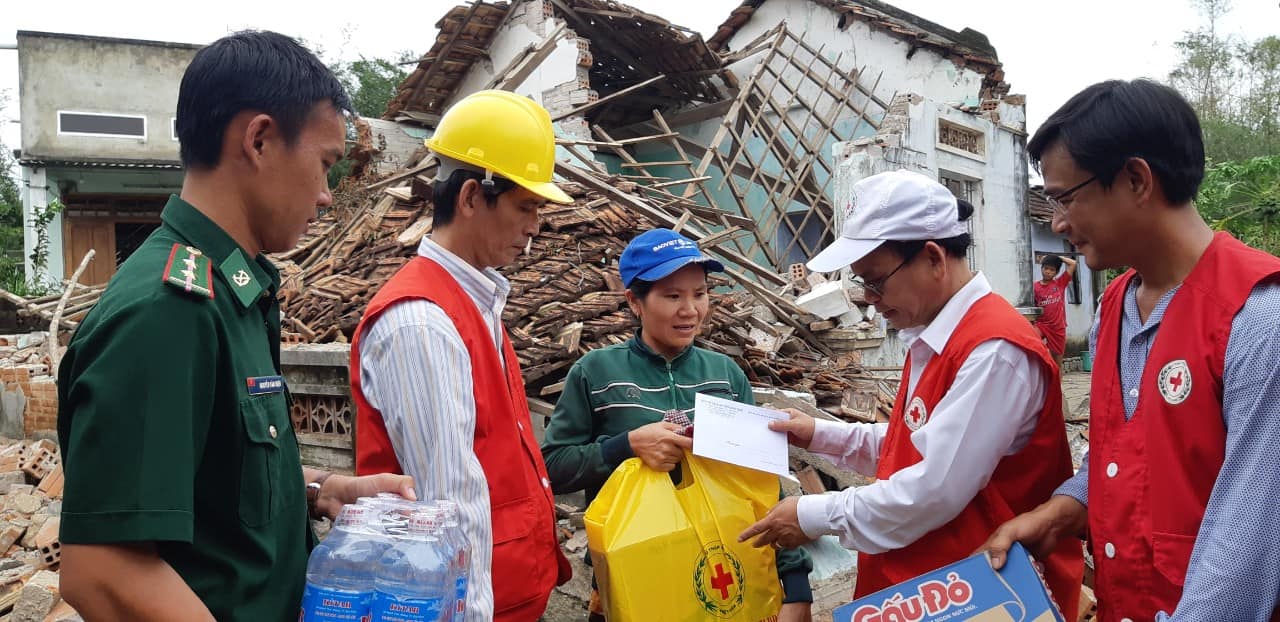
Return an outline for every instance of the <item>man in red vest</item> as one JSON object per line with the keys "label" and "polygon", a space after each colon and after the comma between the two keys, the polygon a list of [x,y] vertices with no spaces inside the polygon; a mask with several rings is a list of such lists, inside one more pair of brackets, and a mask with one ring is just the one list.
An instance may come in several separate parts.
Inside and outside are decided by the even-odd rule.
{"label": "man in red vest", "polygon": [[[790,442],[831,459],[834,463],[877,478],[875,483],[835,494],[788,497],[740,536],[740,541],[755,537],[757,546],[772,544],[790,547],[823,535],[838,535],[843,546],[860,551],[855,597],[862,597],[966,557],[979,547],[995,527],[1047,500],[1055,488],[1071,475],[1071,460],[1064,429],[1058,371],[1035,329],[993,290],[983,275],[970,271],[965,254],[972,241],[966,227],[974,206],[956,199],[943,185],[916,172],[896,171],[869,177],[857,183],[841,237],[809,262],[810,269],[827,273],[849,266],[862,277],[867,299],[899,333],[909,350],[898,395],[888,424],[853,424],[818,420],[793,410],[789,421],[770,423],[771,429],[788,432]],[[1081,545],[1067,541],[1043,557],[1048,582],[1067,619],[1074,621],[1083,566]]]}
{"label": "man in red vest", "polygon": [[447,499],[459,504],[460,525],[472,553],[465,597],[465,621],[531,622],[541,617],[553,587],[569,579],[570,568],[559,547],[555,530],[553,498],[539,447],[534,437],[519,364],[501,319],[510,285],[494,268],[511,263],[539,230],[538,209],[548,201],[568,203],[572,200],[552,182],[555,144],[549,113],[533,101],[506,91],[479,91],[459,101],[447,111],[427,144],[440,162],[433,190],[433,233],[422,241],[417,255],[388,281],[369,304],[352,342],[350,371],[356,413],[356,472],[413,474],[420,499]]}
{"label": "man in red vest", "polygon": [[1149,80],[1101,82],[1078,93],[1044,123],[1027,147],[1043,174],[1046,194],[1055,208],[1053,227],[1079,248],[1091,269],[1131,267],[1106,289],[1091,337],[1095,360],[1092,379],[1090,455],[1078,473],[1045,504],[1003,525],[988,544],[999,564],[1013,540],[1038,552],[1086,536],[1093,554],[1100,620],[1253,621],[1280,620],[1280,514],[1274,507],[1280,492],[1280,327],[1280,259],[1246,246],[1225,233],[1214,233],[1192,205],[1205,170],[1201,128],[1192,107],[1173,89]]}

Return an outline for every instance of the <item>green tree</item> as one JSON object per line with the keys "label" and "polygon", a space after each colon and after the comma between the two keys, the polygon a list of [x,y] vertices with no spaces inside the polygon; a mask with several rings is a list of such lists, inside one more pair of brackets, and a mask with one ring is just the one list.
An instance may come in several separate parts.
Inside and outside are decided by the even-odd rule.
{"label": "green tree", "polygon": [[[396,59],[369,59],[362,56],[357,60],[331,62],[329,66],[352,98],[353,107],[358,115],[366,117],[380,117],[385,113],[387,106],[408,74],[401,66],[416,62],[417,55],[407,51],[400,53]],[[352,164],[349,160],[343,160],[333,167],[329,174],[329,186],[334,189],[351,172]],[[348,127],[348,139],[355,140],[354,128]]]}
{"label": "green tree", "polygon": [[[17,168],[11,149],[0,140],[0,287],[10,291],[25,291],[25,276],[23,262],[23,207],[16,178]],[[3,119],[8,97],[6,92],[0,92],[0,119]]]}
{"label": "green tree", "polygon": [[[319,41],[300,40],[304,46],[313,51],[337,77],[350,96],[356,113],[366,117],[380,117],[384,114],[387,104],[395,95],[398,87],[409,74],[402,67],[418,63],[419,55],[407,50],[398,52],[394,58],[368,58],[358,53],[351,53],[353,34],[357,27],[348,23],[340,28],[341,33],[336,42],[331,41],[328,45]],[[349,60],[354,55],[357,60]]]}
{"label": "green tree", "polygon": [[1232,39],[1221,35],[1218,31],[1218,22],[1231,8],[1228,0],[1191,0],[1193,4],[1201,14],[1204,21],[1198,30],[1184,32],[1184,37],[1173,44],[1182,57],[1179,64],[1169,75],[1170,83],[1186,96],[1202,117],[1229,116],[1230,104],[1230,92],[1235,84],[1237,71]]}
{"label": "green tree", "polygon": [[1272,35],[1252,43],[1241,45],[1238,54],[1243,66],[1243,75],[1247,88],[1241,102],[1241,111],[1244,118],[1251,123],[1256,136],[1271,153],[1280,153],[1280,38]]}
{"label": "green tree", "polygon": [[[0,140],[0,229],[16,228],[22,230],[22,204],[15,176],[16,163],[9,148]],[[10,246],[0,246],[0,250],[9,250]]]}
{"label": "green tree", "polygon": [[1206,155],[1211,162],[1237,161],[1280,153],[1280,40],[1273,36],[1250,42],[1220,33],[1219,22],[1232,8],[1227,0],[1192,0],[1204,20],[1198,29],[1189,31],[1174,45],[1181,58],[1168,77],[1169,82],[1187,98],[1200,117],[1205,143]]}
{"label": "green tree", "polygon": [[1280,255],[1280,154],[1217,164],[1208,169],[1196,202],[1197,208],[1214,229],[1228,231],[1246,243],[1275,255]]}
{"label": "green tree", "polygon": [[362,56],[357,60],[349,62],[336,64],[333,69],[351,96],[354,108],[359,115],[367,117],[382,117],[389,102],[396,94],[398,87],[409,74],[400,64],[415,61],[417,57],[409,52],[402,52],[397,59],[369,59]]}
{"label": "green tree", "polygon": [[1168,81],[1190,101],[1200,118],[1209,165],[1196,202],[1197,208],[1214,229],[1228,231],[1249,245],[1280,256],[1280,152],[1280,38],[1270,36],[1254,41],[1240,41],[1219,32],[1219,20],[1231,10],[1228,0],[1192,0],[1204,20],[1197,30],[1187,32],[1175,45],[1181,57]]}

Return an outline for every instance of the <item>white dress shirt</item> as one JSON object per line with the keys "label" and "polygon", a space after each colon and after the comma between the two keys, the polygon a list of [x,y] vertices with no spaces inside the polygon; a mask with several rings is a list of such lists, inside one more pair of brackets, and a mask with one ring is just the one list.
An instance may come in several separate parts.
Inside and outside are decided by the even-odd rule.
{"label": "white dress shirt", "polygon": [[[954,519],[988,483],[1000,460],[1026,446],[1034,432],[1045,397],[1045,379],[1039,363],[1017,346],[997,338],[979,344],[961,366],[950,389],[943,395],[925,424],[909,436],[923,460],[873,484],[832,494],[802,496],[797,505],[800,528],[809,536],[837,535],[844,547],[874,554],[902,548]],[[945,347],[968,308],[993,290],[980,272],[951,298],[928,326],[901,330],[899,336],[908,346],[911,361],[906,398],[909,403],[922,372]],[[840,466],[873,477],[889,424],[848,423],[817,420],[810,450]]]}
{"label": "white dress shirt", "polygon": [[[361,381],[365,397],[383,416],[390,439],[404,473],[414,478],[419,500],[447,499],[458,503],[461,528],[472,549],[464,620],[471,622],[487,621],[493,618],[493,595],[491,575],[492,531],[487,480],[473,449],[476,418],[470,357],[456,326],[439,305],[417,298],[392,305],[365,329],[360,348]],[[495,347],[502,358],[501,314],[511,287],[504,277],[492,269],[480,271],[426,237],[419,246],[419,254],[440,264],[456,279],[475,304],[493,334]]]}

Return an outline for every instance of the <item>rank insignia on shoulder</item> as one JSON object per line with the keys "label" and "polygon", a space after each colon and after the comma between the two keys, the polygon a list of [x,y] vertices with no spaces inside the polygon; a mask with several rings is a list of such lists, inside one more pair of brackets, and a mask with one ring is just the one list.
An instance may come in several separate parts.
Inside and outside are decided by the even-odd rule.
{"label": "rank insignia on shoulder", "polygon": [[212,282],[212,261],[199,250],[193,247],[175,243],[172,248],[164,272],[164,280],[168,285],[211,299],[215,297]]}

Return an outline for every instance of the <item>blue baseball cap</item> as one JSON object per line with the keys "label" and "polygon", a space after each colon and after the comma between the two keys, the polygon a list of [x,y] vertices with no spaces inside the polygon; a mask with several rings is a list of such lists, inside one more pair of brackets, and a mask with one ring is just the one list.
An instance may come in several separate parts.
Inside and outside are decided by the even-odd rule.
{"label": "blue baseball cap", "polygon": [[633,239],[622,253],[619,263],[620,274],[625,287],[630,287],[633,281],[637,279],[653,282],[661,279],[692,263],[701,264],[708,271],[724,272],[724,265],[702,253],[694,242],[670,229],[653,229],[642,234]]}

